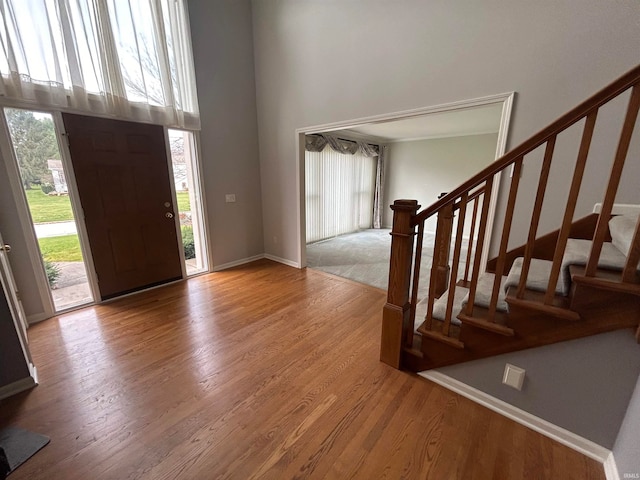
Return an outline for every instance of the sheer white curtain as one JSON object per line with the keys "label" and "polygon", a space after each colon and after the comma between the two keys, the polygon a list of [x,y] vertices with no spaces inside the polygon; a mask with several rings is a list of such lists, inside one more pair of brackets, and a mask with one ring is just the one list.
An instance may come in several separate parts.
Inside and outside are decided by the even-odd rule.
{"label": "sheer white curtain", "polygon": [[373,217],[373,206],[377,161],[377,157],[368,157],[361,153],[349,154],[338,153],[327,145],[321,152],[305,151],[306,226],[306,241],[309,243],[331,237],[372,227]]}
{"label": "sheer white curtain", "polygon": [[199,121],[188,22],[183,0],[0,0],[0,95],[22,102],[77,110],[187,128],[199,128]]}

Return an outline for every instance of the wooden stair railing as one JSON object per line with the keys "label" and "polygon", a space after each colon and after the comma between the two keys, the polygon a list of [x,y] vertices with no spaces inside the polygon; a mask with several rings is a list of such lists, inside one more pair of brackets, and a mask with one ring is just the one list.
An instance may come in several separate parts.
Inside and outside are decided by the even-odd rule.
{"label": "wooden stair railing", "polygon": [[[583,275],[574,279],[579,282],[640,295],[640,280],[636,270],[640,259],[640,219],[637,224],[625,266],[618,282],[597,277],[598,264],[604,243],[608,235],[608,225],[640,108],[640,67],[639,65],[573,109],[422,211],[415,200],[396,200],[391,207],[394,212],[388,294],[383,314],[381,361],[401,369],[403,352],[418,353],[413,344],[413,333],[419,294],[425,221],[436,214],[438,221],[427,298],[425,321],[420,330],[459,348],[465,346],[451,335],[455,291],[460,285],[468,288],[468,300],[458,319],[503,335],[513,335],[513,331],[504,323],[504,316],[498,312],[502,279],[509,261],[507,253],[522,168],[528,154],[539,148],[544,148],[544,152],[530,226],[525,247],[520,278],[515,294],[510,300],[544,313],[562,318],[576,320],[577,314],[559,305],[556,299],[556,288],[571,228],[598,114],[600,108],[626,91],[631,91],[599,218],[592,239],[592,246]],[[534,255],[534,247],[558,135],[583,119],[584,125],[568,196],[558,234],[548,284],[542,300],[528,300],[525,296],[527,278]],[[474,316],[478,282],[486,267],[481,264],[482,254],[487,245],[486,236],[491,190],[498,188],[496,175],[508,168],[513,168],[499,242],[491,293],[486,312],[480,317]],[[443,322],[436,327],[432,321],[435,302],[446,290],[448,294]],[[466,255],[462,252],[465,221],[469,215],[471,224]],[[448,264],[454,231],[452,269]],[[464,275],[459,279],[460,261],[464,261]]]}

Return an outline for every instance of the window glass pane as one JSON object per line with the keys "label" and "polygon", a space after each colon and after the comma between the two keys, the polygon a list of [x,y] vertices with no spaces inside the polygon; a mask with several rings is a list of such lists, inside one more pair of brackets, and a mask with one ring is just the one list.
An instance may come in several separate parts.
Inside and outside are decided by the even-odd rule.
{"label": "window glass pane", "polygon": [[199,186],[197,162],[195,151],[194,134],[191,132],[169,129],[170,149],[173,173],[180,223],[182,243],[185,257],[187,276],[207,271],[208,267],[206,248],[206,239],[205,235],[201,196]]}
{"label": "window glass pane", "polygon": [[128,100],[143,102],[155,105],[165,105],[165,97],[162,86],[159,62],[159,54],[155,40],[153,13],[148,2],[132,2],[121,0],[109,0],[109,9],[112,27],[115,33],[116,48],[122,71],[123,78]]}

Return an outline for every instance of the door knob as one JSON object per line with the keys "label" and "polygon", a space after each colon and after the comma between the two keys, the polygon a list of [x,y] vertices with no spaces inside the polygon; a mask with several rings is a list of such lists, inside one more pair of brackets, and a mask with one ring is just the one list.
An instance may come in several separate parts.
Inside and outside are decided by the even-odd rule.
{"label": "door knob", "polygon": [[4,244],[1,248],[0,246],[0,250],[2,250],[8,253],[11,251],[11,245],[7,244]]}
{"label": "door knob", "polygon": [[174,217],[173,213],[169,212],[166,212],[165,215],[165,217],[170,219]]}

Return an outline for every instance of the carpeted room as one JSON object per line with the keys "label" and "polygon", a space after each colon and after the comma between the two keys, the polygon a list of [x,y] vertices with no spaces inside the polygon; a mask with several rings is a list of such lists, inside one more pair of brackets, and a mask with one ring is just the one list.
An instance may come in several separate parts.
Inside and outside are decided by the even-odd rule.
{"label": "carpeted room", "polygon": [[[433,114],[416,119],[408,119],[358,127],[330,134],[336,137],[367,139],[372,143],[377,142],[384,153],[382,165],[377,165],[376,178],[370,180],[371,211],[368,216],[348,210],[346,206],[325,200],[323,216],[317,213],[318,199],[307,195],[307,239],[313,239],[306,244],[307,267],[386,290],[388,281],[391,238],[390,233],[394,215],[389,206],[398,198],[416,199],[424,206],[433,203],[441,193],[452,189],[465,180],[469,175],[490,163],[496,154],[497,133],[472,133],[498,129],[500,117],[497,108],[490,106],[455,113]],[[307,170],[306,186],[313,186],[313,195],[330,197],[337,194],[334,186],[345,184],[338,169],[327,168],[320,180],[309,179],[309,175],[317,175],[317,168],[309,164],[310,153],[306,153]],[[433,249],[437,218],[432,218],[427,223],[421,263],[419,299],[425,298],[433,255]],[[466,258],[468,239],[471,229],[470,217],[465,223],[465,235],[461,258]],[[311,222],[325,221],[331,226],[320,228]],[[360,220],[345,226],[344,217]],[[368,203],[363,206],[359,204],[348,208],[368,208]],[[351,157],[343,153],[343,162]],[[321,239],[318,231],[324,232],[326,236]]]}

